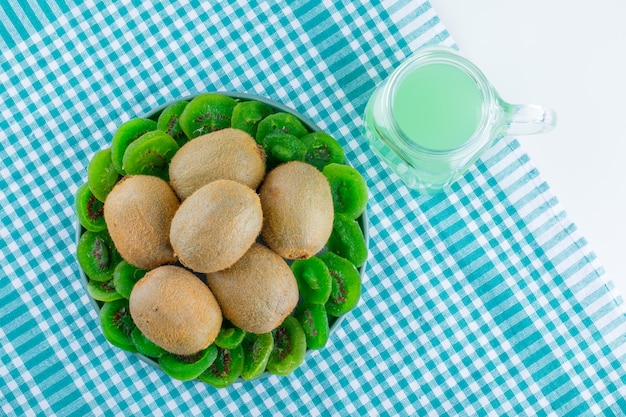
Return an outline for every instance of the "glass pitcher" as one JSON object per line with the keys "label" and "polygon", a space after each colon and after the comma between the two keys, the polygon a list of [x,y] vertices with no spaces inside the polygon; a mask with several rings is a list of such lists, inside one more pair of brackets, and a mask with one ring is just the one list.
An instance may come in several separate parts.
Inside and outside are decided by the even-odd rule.
{"label": "glass pitcher", "polygon": [[364,117],[364,133],[374,152],[411,188],[427,194],[436,193],[456,181],[496,139],[508,134],[521,135],[547,132],[555,126],[556,116],[554,111],[543,106],[510,104],[502,100],[483,74],[475,65],[452,49],[444,46],[428,46],[420,49],[395,69],[390,76],[375,89],[367,104]]}

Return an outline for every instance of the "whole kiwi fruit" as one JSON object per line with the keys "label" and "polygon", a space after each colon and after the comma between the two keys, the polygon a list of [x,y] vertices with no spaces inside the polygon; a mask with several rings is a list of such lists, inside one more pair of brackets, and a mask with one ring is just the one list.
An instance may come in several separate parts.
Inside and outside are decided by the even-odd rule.
{"label": "whole kiwi fruit", "polygon": [[165,265],[148,272],[143,278],[136,283],[131,293],[129,301],[130,314],[135,324],[146,337],[157,345],[169,352],[179,355],[191,355],[209,346],[215,339],[221,327],[222,321],[222,314],[219,306],[211,291],[201,280],[188,270],[177,266]]}
{"label": "whole kiwi fruit", "polygon": [[230,268],[205,275],[209,287],[215,296],[225,317],[236,326],[248,332],[258,334],[267,333],[280,325],[286,316],[292,312],[298,302],[299,294],[296,280],[290,268],[284,259],[268,248],[258,243],[254,243],[250,249]]}
{"label": "whole kiwi fruit", "polygon": [[264,222],[261,234],[268,246],[282,257],[289,259],[307,259],[321,250],[325,245],[332,231],[334,214],[333,202],[329,183],[322,173],[311,165],[298,161],[292,161],[277,167],[267,175],[260,189],[260,198],[264,216]]}
{"label": "whole kiwi fruit", "polygon": [[169,240],[170,223],[180,204],[174,192],[164,180],[153,176],[137,175],[126,177],[116,184],[105,200],[104,209],[104,218],[111,237],[118,251],[125,260],[137,268],[149,270],[161,265],[173,263],[177,260]]}
{"label": "whole kiwi fruit", "polygon": [[219,179],[228,179],[242,183],[255,190],[261,182],[265,174],[265,152],[248,133],[232,128],[226,128],[195,138],[181,147],[172,159],[169,169],[170,184],[180,198],[184,200],[202,186]]}
{"label": "whole kiwi fruit", "polygon": [[182,264],[196,272],[207,273],[227,268],[237,261],[250,247],[255,241],[262,227],[263,217],[259,196],[247,186],[231,180],[217,180],[200,188],[183,202],[171,221],[170,240],[176,254]]}

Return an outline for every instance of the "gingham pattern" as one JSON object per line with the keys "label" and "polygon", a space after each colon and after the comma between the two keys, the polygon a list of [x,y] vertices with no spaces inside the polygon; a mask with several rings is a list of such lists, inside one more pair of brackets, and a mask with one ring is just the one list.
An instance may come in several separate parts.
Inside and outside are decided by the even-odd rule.
{"label": "gingham pattern", "polygon": [[[429,3],[409,0],[358,3],[325,1],[251,2],[129,1],[68,5],[57,1],[21,2],[9,0],[0,4],[0,232],[3,274],[0,283],[0,415],[58,415],[436,415],[622,416],[626,414],[625,383],[626,326],[620,297],[615,296],[593,254],[515,140],[500,141],[450,192],[432,197],[419,196],[406,189],[373,155],[360,135],[361,114],[372,87],[415,48],[426,43],[453,44]],[[305,114],[341,141],[348,157],[367,179],[370,190],[370,257],[360,304],[343,322],[326,349],[313,354],[292,376],[240,384],[220,391],[196,382],[177,382],[106,342],[79,278],[75,258],[73,193],[85,179],[86,164],[95,151],[107,146],[117,125],[177,97],[213,90],[240,91],[271,97]]]}

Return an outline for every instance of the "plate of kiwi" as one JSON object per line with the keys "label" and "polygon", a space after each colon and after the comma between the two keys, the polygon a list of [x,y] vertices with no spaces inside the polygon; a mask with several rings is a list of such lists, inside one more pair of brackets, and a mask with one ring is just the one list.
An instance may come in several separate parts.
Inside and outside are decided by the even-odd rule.
{"label": "plate of kiwi", "polygon": [[367,187],[364,179],[347,161],[340,143],[298,112],[270,99],[242,93],[213,92],[182,98],[119,125],[109,146],[95,153],[88,164],[85,181],[75,192],[77,257],[81,279],[108,342],[180,381],[198,380],[218,388],[271,375],[286,376],[298,368],[312,351],[324,349],[343,318],[358,305],[368,253],[367,220]]}

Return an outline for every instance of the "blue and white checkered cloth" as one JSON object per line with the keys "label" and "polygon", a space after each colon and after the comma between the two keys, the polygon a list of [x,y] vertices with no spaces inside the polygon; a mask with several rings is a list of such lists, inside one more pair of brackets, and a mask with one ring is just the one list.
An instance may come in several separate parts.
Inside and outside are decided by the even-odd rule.
{"label": "blue and white checkered cloth", "polygon": [[[394,0],[369,2],[295,1],[82,1],[40,0],[33,2],[6,0],[0,3],[0,329],[0,414],[9,416],[94,415],[309,415],[626,416],[626,323],[622,300],[613,290],[589,248],[515,139],[500,140],[449,192],[430,197],[413,194],[371,153],[361,134],[362,112],[371,89],[413,50],[426,43],[454,43],[430,5],[425,1]],[[178,382],[106,342],[79,276],[75,255],[73,194],[86,178],[86,165],[94,152],[108,145],[117,125],[178,97],[214,90],[253,93],[275,99],[305,114],[341,142],[351,163],[366,177],[370,191],[369,215],[370,255],[360,305],[348,315],[325,349],[314,353],[290,376],[243,383],[219,391],[200,382]]]}

